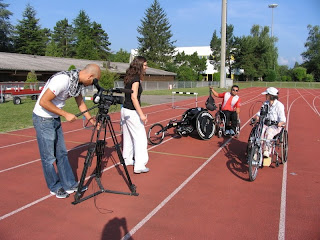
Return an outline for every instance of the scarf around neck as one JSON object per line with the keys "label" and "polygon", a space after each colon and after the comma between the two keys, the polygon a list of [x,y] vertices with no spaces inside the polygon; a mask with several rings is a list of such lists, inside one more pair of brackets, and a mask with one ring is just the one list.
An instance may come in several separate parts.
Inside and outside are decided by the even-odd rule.
{"label": "scarf around neck", "polygon": [[72,97],[76,97],[79,96],[83,87],[83,83],[79,83],[79,74],[80,70],[76,69],[75,70],[67,71],[62,71],[55,74],[47,81],[49,81],[54,77],[62,74],[67,75],[69,78],[68,94]]}

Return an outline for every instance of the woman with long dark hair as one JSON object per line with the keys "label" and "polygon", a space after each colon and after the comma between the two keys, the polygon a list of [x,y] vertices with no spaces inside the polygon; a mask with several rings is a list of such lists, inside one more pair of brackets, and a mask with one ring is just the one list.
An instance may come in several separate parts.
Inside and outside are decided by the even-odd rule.
{"label": "woman with long dark hair", "polygon": [[126,165],[134,165],[134,173],[145,173],[150,170],[146,166],[149,158],[147,148],[147,138],[145,129],[144,125],[147,121],[147,116],[143,112],[141,108],[141,103],[140,98],[143,90],[141,85],[141,81],[145,78],[144,77],[147,67],[147,59],[141,56],[137,56],[130,64],[129,68],[127,69],[125,78],[124,79],[124,83],[125,89],[130,89],[134,92],[130,94],[126,93],[125,96],[125,100],[123,106],[121,110],[121,121],[123,132],[123,155]]}

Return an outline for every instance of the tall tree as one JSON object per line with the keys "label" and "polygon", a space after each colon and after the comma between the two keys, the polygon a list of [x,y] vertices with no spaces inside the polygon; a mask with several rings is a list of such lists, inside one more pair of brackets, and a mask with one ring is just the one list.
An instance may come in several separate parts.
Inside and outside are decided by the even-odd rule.
{"label": "tall tree", "polygon": [[67,19],[65,17],[65,19],[58,21],[55,26],[52,34],[51,41],[48,45],[47,48],[47,54],[51,56],[62,57],[72,57],[75,55],[74,50],[74,43],[73,28],[71,24],[69,24]]}
{"label": "tall tree", "polygon": [[109,45],[110,45],[108,34],[102,29],[102,25],[95,22],[91,23],[89,16],[85,12],[84,10],[81,10],[79,14],[74,21],[74,31],[76,39],[75,48],[77,58],[86,59],[93,59],[106,60],[110,53]]}
{"label": "tall tree", "polygon": [[274,44],[276,40],[275,38],[270,38],[268,32],[269,34],[269,27],[263,27],[263,28],[258,25],[254,25],[251,30],[251,36],[244,36],[236,39],[235,43],[234,54],[235,61],[234,66],[239,69],[244,69],[244,75],[247,80],[261,80],[270,73],[270,70],[274,70],[277,64],[275,59],[277,58],[277,49]]}
{"label": "tall tree", "polygon": [[23,19],[19,20],[19,24],[17,24],[14,39],[14,43],[15,51],[19,53],[31,54],[38,55],[45,55],[46,42],[48,38],[46,29],[41,29],[39,23],[39,19],[36,18],[36,12],[34,8],[28,3],[25,10],[23,13]]}
{"label": "tall tree", "polygon": [[9,20],[11,15],[13,13],[6,9],[9,5],[10,4],[2,3],[3,0],[0,0],[0,51],[3,52],[7,52],[11,50],[12,46],[12,38],[11,40],[13,28]]}
{"label": "tall tree", "polygon": [[320,80],[320,30],[319,25],[314,26],[310,25],[308,25],[309,35],[305,44],[305,46],[307,50],[301,54],[304,60],[303,66],[307,68],[307,72],[313,74],[315,80],[319,82]]}
{"label": "tall tree", "polygon": [[74,20],[74,26],[76,40],[75,49],[76,53],[76,57],[82,59],[98,59],[98,56],[96,51],[95,50],[95,45],[94,40],[91,36],[92,30],[92,24],[91,24],[89,16],[84,12],[86,11],[81,10],[79,14]]}
{"label": "tall tree", "polygon": [[166,64],[170,62],[174,53],[175,46],[174,45],[175,41],[170,40],[173,36],[170,30],[171,26],[165,12],[161,7],[158,0],[154,0],[151,6],[145,12],[145,17],[141,21],[141,25],[137,29],[138,33],[142,36],[137,37],[139,45],[138,49],[138,53],[146,57],[150,66],[156,67],[165,68]]}
{"label": "tall tree", "polygon": [[110,50],[109,46],[112,44],[109,42],[109,38],[107,33],[102,29],[102,25],[95,22],[93,22],[92,27],[92,35],[91,35],[93,39],[95,44],[95,48],[97,52],[98,58],[102,60],[105,60],[109,58],[111,53],[110,54]]}

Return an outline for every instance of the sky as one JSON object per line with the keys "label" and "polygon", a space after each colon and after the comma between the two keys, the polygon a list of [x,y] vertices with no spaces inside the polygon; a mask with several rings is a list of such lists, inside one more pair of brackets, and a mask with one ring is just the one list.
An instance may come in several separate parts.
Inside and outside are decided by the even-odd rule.
{"label": "sky", "polygon": [[[311,26],[320,25],[320,0],[227,0],[227,23],[234,25],[234,36],[240,37],[250,35],[250,29],[254,24],[271,27],[273,18],[273,35],[278,38],[277,46],[279,57],[277,62],[281,65],[288,65],[291,69],[296,62],[300,63],[304,62],[300,54],[306,50],[304,46],[309,34],[307,27],[309,23]],[[70,24],[78,15],[80,10],[84,10],[92,22],[95,21],[100,24],[108,35],[111,43],[110,48],[115,54],[121,48],[129,52],[138,47],[137,37],[139,36],[137,29],[141,24],[141,20],[145,17],[146,11],[152,4],[153,0],[70,0],[56,0],[52,1],[38,0],[2,0],[2,3],[10,4],[7,9],[13,13],[10,19],[11,24],[15,25],[22,19],[22,15],[28,3],[35,9],[37,17],[42,28],[53,29],[57,21],[67,18]],[[170,23],[173,36],[171,40],[175,40],[175,47],[209,46],[214,30],[220,35],[221,23],[221,10],[222,0],[158,0]],[[267,6],[274,3],[278,4],[277,8],[272,9]]]}

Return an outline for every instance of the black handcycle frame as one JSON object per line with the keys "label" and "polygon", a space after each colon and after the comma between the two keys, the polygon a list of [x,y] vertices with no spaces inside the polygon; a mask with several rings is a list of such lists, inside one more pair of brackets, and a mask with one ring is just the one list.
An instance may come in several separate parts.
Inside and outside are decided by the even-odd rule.
{"label": "black handcycle frame", "polygon": [[[175,133],[181,136],[187,136],[193,132],[196,129],[200,138],[204,140],[210,139],[213,135],[215,131],[214,128],[214,120],[213,116],[209,113],[207,109],[198,107],[196,108],[192,108],[187,110],[182,116],[181,120],[173,119],[168,122],[166,126],[164,126],[159,122],[152,125],[149,129],[147,135],[148,140],[152,145],[156,145],[160,144],[163,140],[169,128],[174,128]],[[211,134],[206,134],[201,131],[207,129],[201,129],[207,127],[212,127]],[[191,116],[189,115],[193,110],[199,112]],[[199,119],[203,115],[207,116],[207,118]]]}

